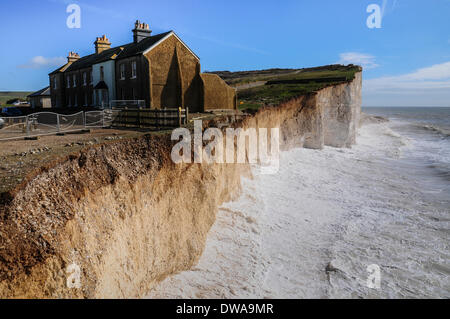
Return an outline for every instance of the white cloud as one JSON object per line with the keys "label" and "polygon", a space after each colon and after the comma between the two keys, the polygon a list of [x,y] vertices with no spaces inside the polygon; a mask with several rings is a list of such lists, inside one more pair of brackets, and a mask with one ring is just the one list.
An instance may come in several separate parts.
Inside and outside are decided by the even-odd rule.
{"label": "white cloud", "polygon": [[349,64],[354,64],[362,66],[365,69],[372,69],[378,67],[379,65],[375,63],[375,57],[369,54],[360,53],[356,52],[349,52],[345,53],[341,53],[340,55],[340,59],[337,63],[346,65]]}
{"label": "white cloud", "polygon": [[40,56],[36,56],[31,59],[28,63],[21,65],[17,66],[20,68],[27,69],[37,69],[47,67],[55,67],[64,65],[66,63],[66,59],[62,57],[44,58],[46,57]]}
{"label": "white cloud", "polygon": [[367,80],[364,82],[366,90],[383,90],[404,89],[435,89],[450,88],[450,62],[439,64],[419,69],[411,73],[397,76],[383,77]]}
{"label": "white cloud", "polygon": [[422,68],[410,73],[394,76],[387,76],[368,80],[364,80],[363,87],[364,96],[366,97],[365,105],[374,105],[373,101],[379,101],[383,100],[385,105],[391,105],[389,99],[400,101],[400,105],[409,106],[413,106],[425,103],[429,105],[446,106],[450,106],[450,61],[445,63],[433,65],[428,67]]}

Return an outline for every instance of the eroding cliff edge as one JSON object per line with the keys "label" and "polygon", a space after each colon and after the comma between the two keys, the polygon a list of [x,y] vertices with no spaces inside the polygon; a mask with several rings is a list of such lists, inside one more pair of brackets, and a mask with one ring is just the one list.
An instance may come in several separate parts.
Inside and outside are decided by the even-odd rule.
{"label": "eroding cliff edge", "polygon": [[[30,180],[10,194],[3,194],[0,206],[0,298],[130,298],[144,296],[154,284],[172,274],[192,268],[202,254],[208,232],[214,222],[218,206],[239,195],[242,175],[251,176],[248,164],[189,164],[175,165],[169,157],[173,143],[168,135],[148,135],[140,138],[96,146],[41,168]],[[204,125],[209,126],[227,123],[232,126],[246,128],[265,128],[280,127],[281,148],[301,147],[320,148],[324,146],[347,147],[354,143],[361,104],[361,73],[357,73],[354,81],[329,87],[316,93],[300,97],[276,107],[262,109],[253,116],[236,121],[222,117]],[[76,271],[73,265],[80,270],[80,288],[68,288],[67,281]]]}

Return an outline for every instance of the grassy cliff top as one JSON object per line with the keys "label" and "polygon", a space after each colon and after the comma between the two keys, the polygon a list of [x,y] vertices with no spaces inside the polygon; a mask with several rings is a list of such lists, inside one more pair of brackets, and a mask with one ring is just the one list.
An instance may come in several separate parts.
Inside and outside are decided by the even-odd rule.
{"label": "grassy cliff top", "polygon": [[[255,71],[232,72],[224,71],[214,73],[222,77],[228,84],[237,88],[238,92],[239,108],[242,110],[255,110],[265,105],[269,106],[273,105],[277,105],[292,98],[317,91],[328,86],[353,80],[356,72],[361,72],[360,66],[350,65],[346,66],[340,65],[329,65],[320,67],[301,69],[274,69]],[[252,87],[253,84],[257,86]]]}
{"label": "grassy cliff top", "polygon": [[13,99],[26,99],[27,96],[33,92],[29,92],[11,91],[0,91],[0,102],[1,106],[5,106],[6,102]]}

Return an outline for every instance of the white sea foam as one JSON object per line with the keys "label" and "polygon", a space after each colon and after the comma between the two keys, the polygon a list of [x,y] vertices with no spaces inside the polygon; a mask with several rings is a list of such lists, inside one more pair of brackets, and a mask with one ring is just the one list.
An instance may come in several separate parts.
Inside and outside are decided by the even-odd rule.
{"label": "white sea foam", "polygon": [[[408,140],[390,130],[388,123],[365,125],[359,133],[358,145],[350,149],[326,148],[322,150],[295,149],[281,154],[280,172],[276,175],[262,175],[243,180],[243,193],[239,200],[223,205],[208,238],[205,251],[198,265],[191,270],[168,278],[150,292],[149,298],[329,298],[450,297],[449,234],[449,208],[447,202],[440,202],[429,195],[402,162],[402,150],[410,146]],[[381,266],[381,290],[369,289],[366,284],[367,268],[371,263]],[[330,262],[337,271],[325,272]]]}

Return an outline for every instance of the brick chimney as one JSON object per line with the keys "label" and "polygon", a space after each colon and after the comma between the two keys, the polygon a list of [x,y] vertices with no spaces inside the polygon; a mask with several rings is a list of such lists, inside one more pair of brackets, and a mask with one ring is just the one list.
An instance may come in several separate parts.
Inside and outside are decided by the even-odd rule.
{"label": "brick chimney", "polygon": [[144,23],[140,23],[140,22],[138,19],[135,23],[135,28],[131,31],[133,31],[133,37],[134,43],[137,43],[141,41],[146,38],[150,37],[152,32],[150,29],[148,24]]}
{"label": "brick chimney", "polygon": [[69,63],[77,61],[77,60],[81,58],[80,57],[78,53],[73,52],[69,52],[69,54],[67,58],[67,59]]}
{"label": "brick chimney", "polygon": [[105,34],[101,37],[98,37],[94,43],[95,45],[96,54],[98,54],[102,52],[111,48],[111,44]]}

